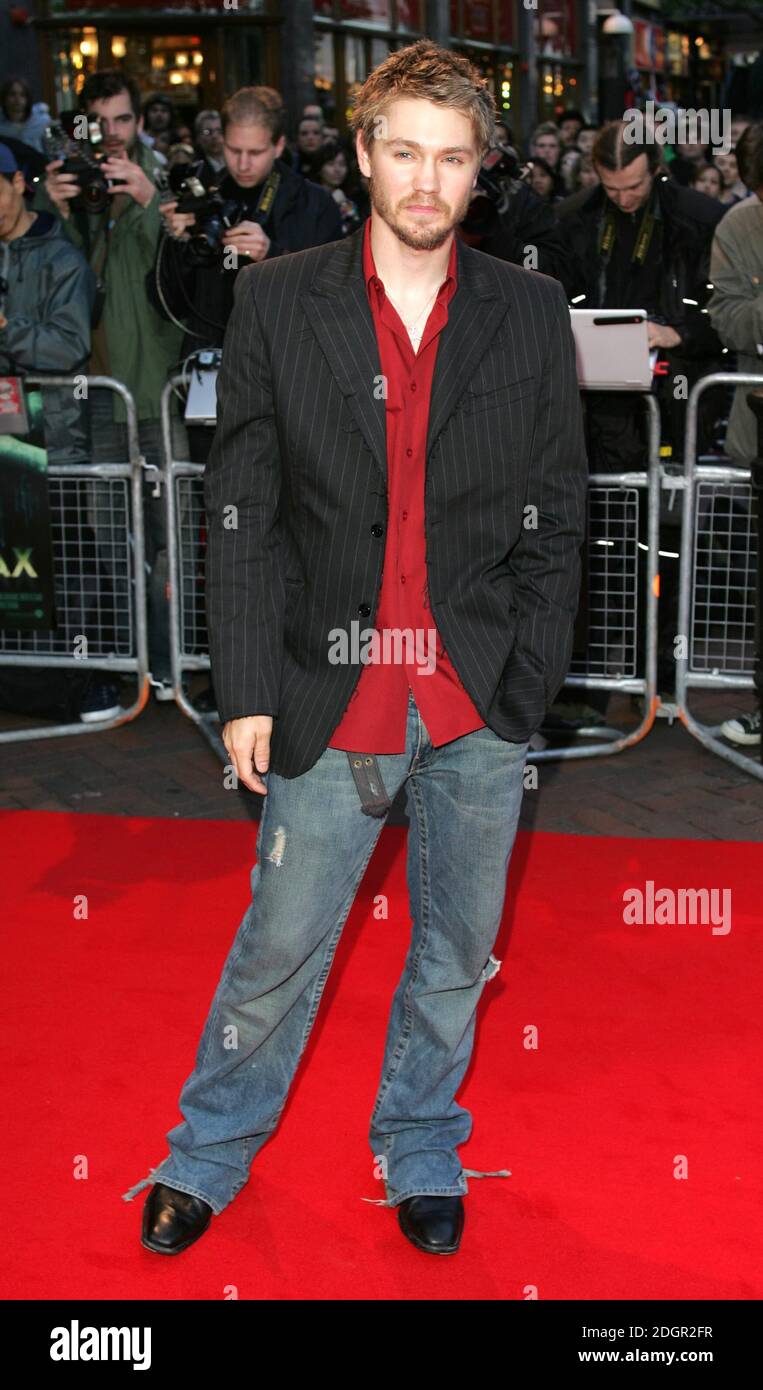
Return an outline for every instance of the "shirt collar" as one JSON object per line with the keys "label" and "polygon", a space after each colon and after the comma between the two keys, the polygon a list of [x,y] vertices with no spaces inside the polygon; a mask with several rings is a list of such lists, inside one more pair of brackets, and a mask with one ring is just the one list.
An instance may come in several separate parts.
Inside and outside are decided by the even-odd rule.
{"label": "shirt collar", "polygon": [[[363,230],[363,269],[366,288],[369,297],[378,280],[378,286],[383,283],[377,278],[371,243],[371,215],[366,218]],[[450,256],[446,276],[440,288],[439,293],[444,293],[452,283],[453,287],[457,287],[457,259],[456,234],[454,233],[451,244]]]}

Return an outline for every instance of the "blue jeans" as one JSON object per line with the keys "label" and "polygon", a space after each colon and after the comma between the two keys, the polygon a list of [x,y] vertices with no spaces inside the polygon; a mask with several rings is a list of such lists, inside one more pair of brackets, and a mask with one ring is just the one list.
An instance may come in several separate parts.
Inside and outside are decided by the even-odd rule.
{"label": "blue jeans", "polygon": [[[528,743],[507,742],[486,727],[434,748],[410,693],[405,753],[377,757],[389,798],[405,783],[410,824],[406,856],[413,937],[392,1003],[381,1076],[369,1132],[375,1174],[384,1181],[389,1207],[414,1194],[466,1194],[466,1176],[493,1176],[462,1168],[456,1150],[471,1136],[472,1116],[454,1100],[471,1058],[477,1005],[484,987],[501,966],[492,953],[503,913],[508,867],[519,816]],[[184,1084],[178,1103],[185,1120],[167,1133],[170,1154],[125,1196],[126,1200],[156,1181],[204,1199],[218,1215],[248,1181],[251,1161],[275,1129],[316,1014],[342,929],[385,821],[363,813],[346,752],[328,747],[307,773],[289,780],[269,770],[251,877],[252,899],[229,952],[200,1040],[194,1070]]]}

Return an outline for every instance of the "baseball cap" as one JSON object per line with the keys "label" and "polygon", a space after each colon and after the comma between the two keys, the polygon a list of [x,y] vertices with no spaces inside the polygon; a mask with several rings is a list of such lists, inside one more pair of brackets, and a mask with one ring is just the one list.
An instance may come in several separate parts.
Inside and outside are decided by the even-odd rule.
{"label": "baseball cap", "polygon": [[0,174],[8,174],[16,172],[20,167],[13,152],[8,145],[0,141]]}

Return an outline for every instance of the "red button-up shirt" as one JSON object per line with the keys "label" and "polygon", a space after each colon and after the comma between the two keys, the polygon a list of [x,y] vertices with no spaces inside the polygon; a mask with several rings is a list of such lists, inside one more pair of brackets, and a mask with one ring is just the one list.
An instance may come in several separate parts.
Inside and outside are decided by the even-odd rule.
{"label": "red button-up shirt", "polygon": [[[347,708],[328,746],[351,751],[388,754],[405,752],[409,688],[412,693],[434,747],[485,726],[445,652],[429,604],[425,552],[425,467],[431,385],[440,333],[448,319],[448,305],[457,287],[456,241],[453,237],[448,271],[427,319],[417,354],[413,350],[408,334],[376,273],[371,244],[369,216],[363,231],[363,270],[379,348],[381,371],[386,380],[386,426],[388,482],[388,521],[381,592],[375,622],[379,650],[363,668]],[[411,630],[411,637],[394,642],[390,629]]]}

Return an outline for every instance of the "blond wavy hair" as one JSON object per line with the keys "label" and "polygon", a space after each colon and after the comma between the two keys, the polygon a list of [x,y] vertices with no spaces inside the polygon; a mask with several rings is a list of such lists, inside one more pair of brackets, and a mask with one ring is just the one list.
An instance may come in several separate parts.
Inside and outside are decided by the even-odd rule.
{"label": "blond wavy hair", "polygon": [[349,124],[353,136],[361,131],[365,148],[370,153],[379,125],[379,119],[392,101],[403,97],[423,99],[461,112],[471,120],[480,161],[494,142],[494,130],[498,116],[493,95],[478,69],[464,56],[450,51],[425,38],[392,53],[369,74],[358,95]]}

